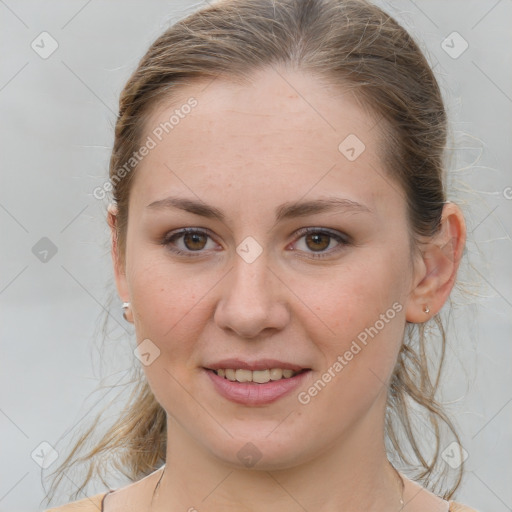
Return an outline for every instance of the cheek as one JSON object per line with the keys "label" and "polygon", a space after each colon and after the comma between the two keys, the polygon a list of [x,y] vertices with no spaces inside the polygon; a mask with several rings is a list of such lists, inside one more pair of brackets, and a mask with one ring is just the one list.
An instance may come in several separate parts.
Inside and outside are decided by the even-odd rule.
{"label": "cheek", "polygon": [[311,314],[307,316],[308,335],[322,353],[322,368],[319,373],[328,372],[325,379],[335,395],[330,398],[345,404],[352,404],[355,408],[358,401],[363,401],[379,392],[392,374],[403,336],[405,323],[404,274],[405,262],[391,256],[369,256],[332,273],[332,279],[319,281],[325,284],[315,287],[307,285],[310,292],[305,300],[321,321]]}
{"label": "cheek", "polygon": [[398,319],[394,324],[400,324],[400,315],[396,315],[398,307],[392,308],[394,303],[400,303],[404,307],[406,284],[404,279],[405,261],[398,260],[394,255],[376,254],[373,250],[367,254],[359,253],[358,257],[341,265],[336,269],[329,269],[326,276],[301,277],[300,285],[303,301],[315,315],[308,315],[313,325],[316,316],[316,329],[319,323],[323,324],[326,333],[344,340],[355,337],[367,327],[371,326],[390,310],[388,316]]}
{"label": "cheek", "polygon": [[149,384],[157,400],[168,411],[187,411],[191,406],[187,392],[183,394],[183,388],[190,390],[194,389],[194,380],[197,363],[197,341],[201,336],[208,314],[205,309],[205,295],[214,285],[215,281],[206,275],[202,278],[184,273],[181,266],[171,265],[163,257],[153,259],[139,260],[139,266],[131,277],[131,290],[137,343],[147,343],[148,338],[153,345],[149,345],[156,356],[149,364],[143,364],[143,369]]}
{"label": "cheek", "polygon": [[191,270],[184,270],[183,266],[173,265],[160,255],[152,257],[147,256],[143,259],[139,259],[130,276],[132,302],[136,332],[139,341],[148,338],[158,345],[162,353],[172,352],[174,359],[191,348],[190,340],[197,339],[204,323],[203,316],[207,314],[205,309],[207,294],[215,285],[216,279],[206,271],[203,275],[194,274]]}

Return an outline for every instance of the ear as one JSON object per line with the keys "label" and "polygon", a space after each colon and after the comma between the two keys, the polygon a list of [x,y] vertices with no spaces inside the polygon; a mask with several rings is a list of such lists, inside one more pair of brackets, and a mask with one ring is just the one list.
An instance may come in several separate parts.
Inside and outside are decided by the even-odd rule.
{"label": "ear", "polygon": [[[413,323],[422,323],[439,312],[446,301],[455,283],[456,275],[464,249],[466,238],[466,227],[463,214],[458,206],[448,201],[444,206],[439,230],[432,238],[421,244],[421,256],[418,262],[413,283],[413,288],[410,293],[406,311],[406,320]],[[430,310],[427,314],[425,308]]]}
{"label": "ear", "polygon": [[[108,205],[107,221],[111,231],[111,254],[117,290],[121,301],[126,302],[130,302],[130,298],[129,289],[126,277],[126,272],[124,258],[120,257],[118,245],[117,218],[117,207],[113,204]],[[126,312],[128,321],[131,321],[131,313],[130,308]]]}

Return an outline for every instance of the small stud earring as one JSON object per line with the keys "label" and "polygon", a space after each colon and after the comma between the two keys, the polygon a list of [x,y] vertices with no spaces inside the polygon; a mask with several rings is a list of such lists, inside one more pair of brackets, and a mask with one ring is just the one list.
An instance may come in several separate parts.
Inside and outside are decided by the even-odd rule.
{"label": "small stud earring", "polygon": [[430,311],[430,310],[428,306],[428,305],[424,307],[424,311],[427,315]]}
{"label": "small stud earring", "polygon": [[123,315],[124,319],[128,321],[128,319],[126,315],[126,311],[128,307],[129,309],[130,303],[128,302],[123,302],[122,306],[123,310]]}

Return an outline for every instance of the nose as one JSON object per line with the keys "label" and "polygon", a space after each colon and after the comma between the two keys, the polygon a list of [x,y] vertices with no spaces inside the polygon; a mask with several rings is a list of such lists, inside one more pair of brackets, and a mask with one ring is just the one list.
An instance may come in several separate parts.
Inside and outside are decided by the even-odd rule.
{"label": "nose", "polygon": [[254,261],[249,263],[237,255],[235,259],[234,266],[221,282],[221,297],[217,305],[214,316],[215,323],[219,328],[230,331],[243,338],[254,339],[269,335],[284,328],[289,321],[289,311],[286,301],[286,287],[273,270],[268,266],[268,262],[263,253]]}

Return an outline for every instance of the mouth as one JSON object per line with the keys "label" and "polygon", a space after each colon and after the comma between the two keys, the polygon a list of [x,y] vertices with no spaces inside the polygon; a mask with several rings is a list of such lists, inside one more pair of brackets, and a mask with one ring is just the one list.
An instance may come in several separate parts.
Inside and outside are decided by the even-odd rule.
{"label": "mouth", "polygon": [[238,360],[226,360],[203,368],[214,388],[221,396],[235,403],[252,406],[269,404],[290,393],[303,383],[307,375],[311,372],[311,368],[304,368],[293,364],[272,360],[262,360],[255,363],[248,363]]}
{"label": "mouth", "polygon": [[289,379],[309,370],[306,368],[296,371],[290,369],[276,368],[269,368],[261,370],[251,370],[240,368],[220,368],[215,370],[209,369],[218,376],[232,382],[245,383],[265,384],[272,381],[279,381],[285,379]]}

